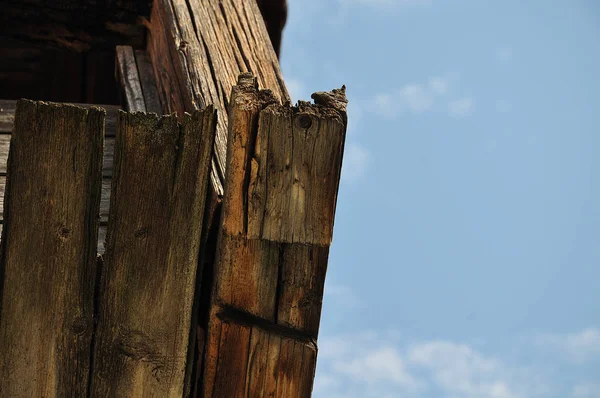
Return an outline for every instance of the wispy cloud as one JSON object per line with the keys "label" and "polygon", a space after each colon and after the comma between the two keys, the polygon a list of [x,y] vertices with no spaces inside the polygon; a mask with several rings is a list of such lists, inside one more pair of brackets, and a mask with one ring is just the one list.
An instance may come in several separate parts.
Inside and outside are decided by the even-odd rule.
{"label": "wispy cloud", "polygon": [[474,106],[473,103],[473,99],[470,97],[463,98],[451,101],[448,105],[448,111],[450,116],[458,118],[464,117],[468,115],[472,112]]}
{"label": "wispy cloud", "polygon": [[370,157],[368,150],[362,146],[356,143],[348,142],[345,147],[342,168],[342,180],[345,182],[354,182],[364,176],[368,168]]}
{"label": "wispy cloud", "polygon": [[455,343],[448,341],[428,341],[403,345],[399,339],[373,332],[365,333],[325,338],[320,341],[320,358],[315,387],[315,397],[344,396],[350,398],[360,397],[433,396],[445,396],[457,398],[509,398],[522,397],[521,391],[525,389],[517,379],[516,373],[506,367],[498,360],[484,355],[468,345]]}
{"label": "wispy cloud", "polygon": [[568,356],[572,360],[576,362],[584,362],[593,359],[600,359],[600,329],[594,328],[587,328],[578,332],[562,335],[550,334],[539,336],[536,340],[540,346],[561,352]]}
{"label": "wispy cloud", "polygon": [[500,361],[487,357],[465,344],[459,344],[447,341],[432,341],[414,345],[409,349],[408,356],[411,362],[427,370],[432,380],[445,394],[460,397],[474,398],[478,397],[501,398],[510,398],[519,396],[510,382],[510,378]]}
{"label": "wispy cloud", "polygon": [[440,77],[433,77],[429,79],[428,85],[431,91],[436,94],[441,95],[447,94],[446,93],[448,89],[448,82],[444,79]]}
{"label": "wispy cloud", "polygon": [[380,93],[375,96],[373,103],[373,107],[374,111],[386,117],[393,118],[404,111],[408,111],[415,114],[419,114],[431,109],[436,98],[446,93],[448,86],[447,82],[442,78],[438,77],[434,77],[429,80],[428,84],[420,84],[414,83],[408,84],[393,92],[389,93]]}
{"label": "wispy cloud", "polygon": [[470,114],[474,107],[474,103],[473,98],[469,97],[457,98],[452,98],[450,87],[447,79],[437,76],[428,79],[427,83],[411,83],[391,92],[376,94],[372,102],[371,110],[387,118],[394,118],[405,112],[413,114],[421,114],[434,109],[437,102],[447,102],[447,111],[450,116],[455,117],[464,117]]}

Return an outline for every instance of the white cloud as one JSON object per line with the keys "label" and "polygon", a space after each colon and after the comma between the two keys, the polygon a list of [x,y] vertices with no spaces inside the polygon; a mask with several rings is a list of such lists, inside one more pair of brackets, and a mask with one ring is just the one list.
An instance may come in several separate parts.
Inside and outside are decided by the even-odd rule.
{"label": "white cloud", "polygon": [[398,347],[388,337],[386,342],[380,342],[382,335],[371,332],[325,337],[319,338],[319,355],[318,368],[315,380],[314,398],[329,397],[348,397],[346,398],[412,396],[419,388],[419,382],[407,369],[405,361]]}
{"label": "white cloud", "polygon": [[472,112],[474,106],[473,99],[469,97],[463,98],[451,101],[448,105],[448,109],[449,115],[457,118],[464,117],[468,115]]}
{"label": "white cloud", "polygon": [[415,345],[410,348],[408,355],[411,362],[428,370],[434,383],[447,394],[458,397],[473,398],[481,397],[498,398],[510,398],[519,396],[510,385],[509,376],[499,361],[484,356],[467,345],[444,341],[432,341]]}
{"label": "white cloud", "polygon": [[440,340],[411,343],[402,340],[392,334],[384,334],[373,332],[358,333],[319,339],[319,361],[315,386],[315,398],[341,396],[351,398],[364,397],[407,396],[405,397],[438,396],[457,398],[510,398],[534,396],[524,393],[534,391],[533,384],[539,382],[531,377],[522,377],[519,369],[509,369],[500,360],[486,356],[469,345]]}
{"label": "white cloud", "polygon": [[571,398],[596,398],[600,397],[600,384],[592,383],[583,383],[585,384],[576,385],[573,389],[571,394]]}
{"label": "white cloud", "polygon": [[[412,83],[404,86],[397,90],[386,93],[380,93],[375,96],[372,102],[372,110],[381,115],[388,118],[394,118],[406,111],[415,114],[420,114],[434,109],[435,103],[445,96],[449,94],[449,87],[448,80],[441,77],[435,76],[428,79],[427,84]],[[453,117],[464,117],[470,114],[474,107],[474,100],[470,97],[449,100],[447,107],[448,114]]]}
{"label": "white cloud", "polygon": [[588,328],[571,334],[561,335],[552,334],[539,336],[537,339],[538,345],[563,352],[572,360],[576,362],[584,362],[591,359],[600,358],[600,329],[594,328]]}
{"label": "white cloud", "polygon": [[440,95],[445,95],[448,89],[448,84],[446,80],[442,78],[438,77],[433,77],[431,78],[430,78],[428,83],[430,90],[434,93]]}
{"label": "white cloud", "polygon": [[433,104],[433,96],[431,92],[422,86],[417,84],[410,84],[401,89],[398,94],[400,102],[408,107],[411,112],[416,113],[421,113],[431,108]]}
{"label": "white cloud", "polygon": [[363,302],[354,291],[347,286],[326,282],[325,288],[324,290],[325,300],[335,302],[336,305],[348,308],[355,309],[360,308],[364,306]]}
{"label": "white cloud", "polygon": [[356,143],[348,143],[345,147],[342,168],[342,180],[346,182],[353,182],[357,180],[365,174],[368,167],[370,155],[367,149]]}

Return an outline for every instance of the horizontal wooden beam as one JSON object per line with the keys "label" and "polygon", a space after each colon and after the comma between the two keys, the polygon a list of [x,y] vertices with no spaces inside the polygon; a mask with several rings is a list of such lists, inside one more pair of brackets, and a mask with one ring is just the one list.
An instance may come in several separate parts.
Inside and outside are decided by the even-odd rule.
{"label": "horizontal wooden beam", "polygon": [[76,51],[87,51],[91,49],[113,49],[115,45],[130,45],[140,49],[144,44],[145,29],[140,20],[141,16],[148,19],[152,0],[97,0],[91,1],[65,0],[48,2],[43,0],[3,0],[2,5],[2,10],[0,18],[0,36],[5,36],[36,43],[65,48]]}

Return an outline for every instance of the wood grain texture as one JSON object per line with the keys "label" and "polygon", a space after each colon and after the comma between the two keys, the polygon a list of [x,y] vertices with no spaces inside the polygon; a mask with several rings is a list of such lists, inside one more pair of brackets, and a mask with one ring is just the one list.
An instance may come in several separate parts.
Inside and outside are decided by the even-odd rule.
{"label": "wood grain texture", "polygon": [[[258,90],[256,79],[243,73],[232,91],[230,102],[226,176],[221,218],[221,228],[217,245],[212,296],[205,349],[203,388],[203,397],[244,396],[307,397],[311,394],[316,357],[316,346],[329,248],[331,241],[346,129],[345,97],[343,89],[315,95],[315,104],[300,102],[297,107],[278,104],[270,93]],[[256,332],[251,328],[258,328],[268,334],[268,338]],[[245,374],[239,370],[247,362]],[[227,359],[232,357],[237,354],[237,362]]]}
{"label": "wood grain texture", "polygon": [[138,73],[146,107],[146,112],[162,115],[162,107],[156,84],[153,67],[147,51],[137,50],[135,52],[135,57],[138,70]]}
{"label": "wood grain texture", "polygon": [[[17,101],[13,100],[4,100],[0,99],[0,133],[8,133],[12,132],[15,118],[16,104]],[[106,113],[105,128],[105,132],[106,136],[115,136],[117,115],[121,107],[116,105],[104,105],[73,103],[72,105],[88,109],[91,107],[96,107],[104,109]],[[0,158],[0,164],[6,164],[2,163],[4,158]]]}
{"label": "wood grain texture", "polygon": [[216,193],[222,194],[222,180],[225,169],[227,141],[227,110],[229,93],[241,72],[251,72],[256,76],[261,87],[272,90],[275,97],[283,103],[290,100],[279,68],[279,64],[258,6],[255,1],[230,0],[217,1],[155,0],[152,9],[148,49],[154,68],[162,104],[167,112],[175,111],[181,114],[212,103],[218,110],[217,134],[215,141],[215,153],[211,177]]}
{"label": "wood grain texture", "polygon": [[12,397],[55,396],[85,396],[87,392],[91,339],[93,326],[93,298],[96,263],[96,246],[98,230],[98,213],[100,197],[102,146],[104,134],[104,112],[98,108],[84,109],[66,105],[39,103],[23,100],[18,102],[9,162],[5,201],[0,274],[4,274],[0,300],[0,396]]}
{"label": "wood grain texture", "polygon": [[146,106],[138,72],[136,61],[133,49],[129,46],[116,46],[116,69],[117,79],[120,83],[120,85],[126,107],[129,112],[146,112]]}
{"label": "wood grain texture", "polygon": [[152,114],[121,114],[115,147],[115,165],[101,289],[99,324],[97,328],[93,367],[92,396],[182,397],[194,293],[202,225],[202,218],[208,180],[209,161],[214,137],[216,118],[212,106],[204,110],[185,116],[181,126],[173,115],[160,118]]}

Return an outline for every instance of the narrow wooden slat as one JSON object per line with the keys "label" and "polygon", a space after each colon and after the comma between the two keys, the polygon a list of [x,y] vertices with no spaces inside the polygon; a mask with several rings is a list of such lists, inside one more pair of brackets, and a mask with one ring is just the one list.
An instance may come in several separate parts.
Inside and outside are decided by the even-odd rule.
{"label": "narrow wooden slat", "polygon": [[212,103],[219,110],[212,178],[214,189],[219,195],[223,193],[221,180],[225,170],[227,139],[227,103],[231,88],[236,82],[240,72],[251,72],[257,77],[262,88],[271,89],[276,98],[285,103],[290,99],[285,86],[276,54],[273,49],[260,11],[255,1],[226,0],[217,1],[155,0],[153,4],[150,33],[147,47],[154,66],[159,91],[163,106],[169,112],[175,111],[181,114]]}
{"label": "narrow wooden slat", "polygon": [[120,83],[123,92],[127,110],[131,112],[137,112],[135,111],[146,112],[146,106],[138,72],[136,61],[132,47],[128,46],[116,46],[116,68],[117,78]]}
{"label": "narrow wooden slat", "polygon": [[121,114],[115,149],[115,166],[103,270],[99,320],[97,329],[93,364],[92,397],[117,396],[181,397],[183,393],[192,305],[195,290],[203,212],[208,180],[208,169],[216,122],[215,111],[210,107],[185,116],[181,126],[173,115],[160,118],[153,114]]}
{"label": "narrow wooden slat", "polygon": [[2,237],[2,250],[0,269],[4,275],[0,314],[0,396],[86,396],[87,391],[91,340],[93,325],[93,298],[96,263],[96,249],[100,195],[102,146],[104,133],[104,112],[95,108],[88,110],[65,105],[39,103],[25,100],[18,101],[5,198],[5,221]]}
{"label": "narrow wooden slat", "polygon": [[136,50],[135,53],[135,58],[138,70],[138,73],[146,107],[146,112],[155,113],[159,115],[163,114],[153,69],[148,53],[146,51]]}
{"label": "narrow wooden slat", "polygon": [[[316,360],[316,338],[318,333],[327,261],[332,234],[346,128],[345,89],[313,94],[316,104],[301,102],[294,108],[277,104],[269,93],[258,90],[257,82],[251,75],[242,74],[232,92],[229,111],[229,130],[225,187],[214,271],[214,279],[207,331],[202,392],[204,397],[240,396],[249,391],[258,391],[266,396],[310,397]],[[269,335],[269,344],[265,347],[265,336],[244,335],[235,328],[258,327]],[[229,361],[231,347],[237,347],[238,360],[235,364]],[[240,372],[240,364],[247,363],[246,372]],[[259,381],[266,367],[266,374],[263,385]],[[246,355],[257,359],[251,365]],[[240,348],[250,346],[248,353]]]}

